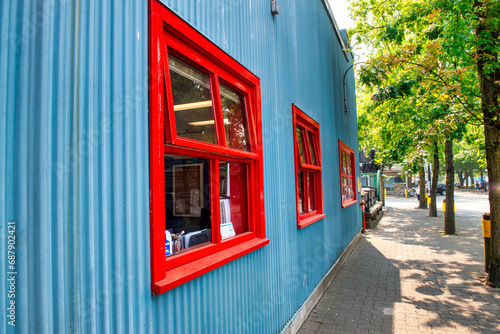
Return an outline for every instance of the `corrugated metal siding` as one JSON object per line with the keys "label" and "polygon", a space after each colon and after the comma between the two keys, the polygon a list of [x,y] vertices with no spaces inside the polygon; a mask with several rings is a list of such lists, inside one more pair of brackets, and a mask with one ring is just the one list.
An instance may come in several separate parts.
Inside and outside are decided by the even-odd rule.
{"label": "corrugated metal siding", "polygon": [[[357,151],[357,136],[352,75],[348,75],[350,111],[346,116],[343,111],[342,76],[349,66],[321,0],[280,2],[280,14],[273,18],[267,1],[206,1],[164,0],[165,4],[260,78],[263,116],[266,229],[269,245],[153,299],[150,288],[147,57],[147,1],[110,2],[57,0],[49,1],[24,0],[0,2],[0,187],[0,248],[0,290],[7,291],[6,275],[7,221],[15,221],[17,230],[16,333],[67,333],[278,333],[292,317],[361,227],[358,206],[341,210],[337,142],[339,138]],[[300,230],[296,229],[291,107],[292,102],[321,124],[325,219]],[[0,325],[0,332],[12,332],[3,315]],[[8,299],[2,298],[0,307],[6,310]]]}

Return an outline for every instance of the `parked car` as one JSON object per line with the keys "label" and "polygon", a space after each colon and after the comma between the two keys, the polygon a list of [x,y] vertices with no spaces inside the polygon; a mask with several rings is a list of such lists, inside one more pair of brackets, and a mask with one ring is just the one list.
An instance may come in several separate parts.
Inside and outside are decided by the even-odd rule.
{"label": "parked car", "polygon": [[444,183],[438,183],[437,186],[437,194],[439,194],[445,196],[446,192],[446,184]]}

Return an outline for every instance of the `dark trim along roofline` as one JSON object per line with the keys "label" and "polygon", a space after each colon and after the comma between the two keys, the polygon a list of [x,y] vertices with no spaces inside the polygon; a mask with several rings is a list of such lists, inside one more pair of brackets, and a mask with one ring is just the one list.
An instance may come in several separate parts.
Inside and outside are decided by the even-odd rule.
{"label": "dark trim along roofline", "polygon": [[339,29],[332,11],[327,0],[322,0],[324,6],[330,19],[333,29],[335,32],[338,40],[342,48],[345,57],[348,62],[352,61],[354,59],[349,59],[348,53],[350,53],[347,49],[351,48],[347,45],[342,37],[341,33]]}

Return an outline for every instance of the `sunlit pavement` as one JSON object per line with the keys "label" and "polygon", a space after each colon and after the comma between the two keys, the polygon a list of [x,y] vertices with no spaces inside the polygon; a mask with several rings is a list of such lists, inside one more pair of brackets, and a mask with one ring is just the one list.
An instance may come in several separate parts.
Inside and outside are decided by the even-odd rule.
{"label": "sunlit pavement", "polygon": [[386,211],[376,227],[367,231],[339,272],[334,281],[301,328],[300,333],[500,333],[500,289],[493,289],[484,285],[478,277],[484,277],[484,249],[482,233],[482,214],[489,211],[487,195],[458,190],[456,194],[456,225],[457,235],[448,236],[441,234],[444,229],[442,206],[443,196],[438,196],[438,218],[428,217],[428,210],[416,209],[418,203],[416,198],[387,198]]}

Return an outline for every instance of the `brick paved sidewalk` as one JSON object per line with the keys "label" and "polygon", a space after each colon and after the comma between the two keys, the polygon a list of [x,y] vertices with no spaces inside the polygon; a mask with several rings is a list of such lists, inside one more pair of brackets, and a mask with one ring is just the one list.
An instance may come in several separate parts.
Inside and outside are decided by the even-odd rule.
{"label": "brick paved sidewalk", "polygon": [[[311,313],[299,332],[303,334],[314,333],[500,333],[500,289],[494,289],[484,286],[477,277],[485,276],[484,267],[483,239],[481,232],[481,209],[487,208],[486,195],[457,193],[457,216],[456,227],[459,235],[445,236],[439,233],[443,228],[442,211],[437,219],[428,217],[428,211],[416,209],[416,199],[388,199],[386,212],[376,227],[365,234],[339,272],[332,284]],[[461,199],[481,203],[472,207],[460,203]]]}

